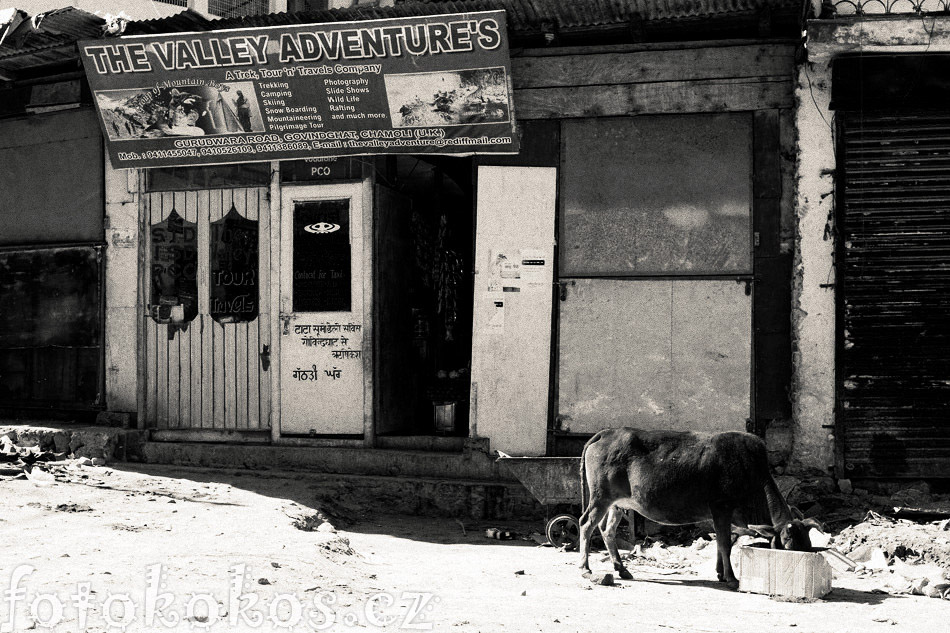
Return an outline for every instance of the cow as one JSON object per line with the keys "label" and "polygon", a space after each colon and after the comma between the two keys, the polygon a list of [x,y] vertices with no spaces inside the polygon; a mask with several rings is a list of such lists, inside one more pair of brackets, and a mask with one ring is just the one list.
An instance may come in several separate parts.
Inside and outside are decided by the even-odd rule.
{"label": "cow", "polygon": [[[718,579],[734,588],[739,586],[730,562],[732,524],[749,528],[772,539],[772,548],[810,552],[809,528],[821,526],[815,521],[795,518],[770,473],[764,440],[752,434],[740,432],[711,434],[618,428],[599,431],[585,444],[580,461],[583,506],[585,488],[590,496],[580,520],[580,565],[585,574],[590,574],[588,556],[594,527],[599,526],[615,570],[623,580],[633,578],[621,561],[616,543],[616,529],[622,517],[621,510],[633,510],[653,521],[668,525],[697,523],[711,518],[715,529],[718,553],[716,568]],[[769,519],[772,525],[760,524]]]}

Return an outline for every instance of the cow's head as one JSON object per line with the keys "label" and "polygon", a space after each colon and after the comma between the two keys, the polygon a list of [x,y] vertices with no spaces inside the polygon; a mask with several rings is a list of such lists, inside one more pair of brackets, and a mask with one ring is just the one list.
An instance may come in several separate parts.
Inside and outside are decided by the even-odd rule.
{"label": "cow's head", "polygon": [[793,551],[811,551],[812,548],[809,533],[812,528],[823,531],[822,525],[814,519],[791,519],[786,522],[775,526],[761,525],[750,525],[749,528],[761,536],[770,539],[772,549],[781,549]]}

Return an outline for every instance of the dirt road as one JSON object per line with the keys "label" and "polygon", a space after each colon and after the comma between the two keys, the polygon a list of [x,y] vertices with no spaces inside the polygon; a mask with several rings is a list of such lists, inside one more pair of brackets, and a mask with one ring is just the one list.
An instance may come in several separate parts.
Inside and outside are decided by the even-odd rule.
{"label": "dirt road", "polygon": [[[47,630],[41,625],[59,621],[56,631],[118,631],[124,622],[127,631],[270,631],[357,630],[670,632],[675,631],[800,631],[805,632],[946,631],[950,602],[925,598],[871,593],[877,582],[849,574],[835,578],[835,590],[823,601],[807,604],[777,601],[764,596],[731,592],[715,581],[712,546],[699,551],[695,563],[662,568],[630,563],[635,579],[614,587],[594,586],[580,576],[575,555],[521,540],[498,541],[485,538],[484,530],[496,524],[463,525],[450,519],[395,516],[362,508],[347,499],[328,504],[319,501],[333,496],[333,485],[320,477],[164,467],[82,467],[55,465],[50,477],[0,482],[0,631]],[[26,595],[15,600],[11,627],[9,589],[15,585]],[[504,525],[520,533],[541,529],[541,525]],[[592,560],[595,570],[610,567],[597,554]],[[335,533],[322,521],[327,517],[341,528]]]}

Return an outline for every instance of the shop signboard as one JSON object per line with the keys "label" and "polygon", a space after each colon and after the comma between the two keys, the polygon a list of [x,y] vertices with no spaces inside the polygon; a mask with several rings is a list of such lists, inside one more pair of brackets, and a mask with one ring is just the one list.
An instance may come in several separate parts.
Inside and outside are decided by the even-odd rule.
{"label": "shop signboard", "polygon": [[80,42],[81,56],[114,168],[218,164],[341,156],[404,153],[471,154],[514,153],[518,151],[504,10],[375,20],[107,38]]}

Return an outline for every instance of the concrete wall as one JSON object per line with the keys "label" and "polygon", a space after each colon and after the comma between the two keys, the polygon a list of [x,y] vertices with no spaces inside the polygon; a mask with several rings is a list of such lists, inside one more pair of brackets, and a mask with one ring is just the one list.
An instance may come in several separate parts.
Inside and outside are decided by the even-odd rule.
{"label": "concrete wall", "polygon": [[835,311],[834,283],[834,245],[831,233],[834,209],[833,191],[835,162],[832,112],[828,110],[831,85],[831,70],[827,61],[810,60],[799,68],[796,88],[798,140],[797,220],[792,287],[793,372],[792,382],[794,435],[790,469],[799,471],[803,467],[826,469],[834,465],[834,446],[831,426],[834,421]]}
{"label": "concrete wall", "polygon": [[105,203],[105,284],[106,300],[105,323],[105,374],[106,408],[113,412],[136,412],[137,359],[136,309],[138,265],[138,171],[125,169],[113,169],[108,157],[104,157]]}
{"label": "concrete wall", "polygon": [[[490,438],[490,448],[516,455],[544,455],[546,450],[550,370],[550,357],[556,169],[543,167],[483,167],[478,169],[477,225],[473,330],[472,387],[470,427],[473,435]],[[526,249],[537,249],[547,262],[535,280],[522,271],[520,279],[504,278],[492,265],[494,254],[503,253],[518,264]],[[497,285],[497,292],[489,292],[489,287]],[[505,286],[519,291],[502,291]],[[503,307],[496,307],[496,301],[503,301]]]}

